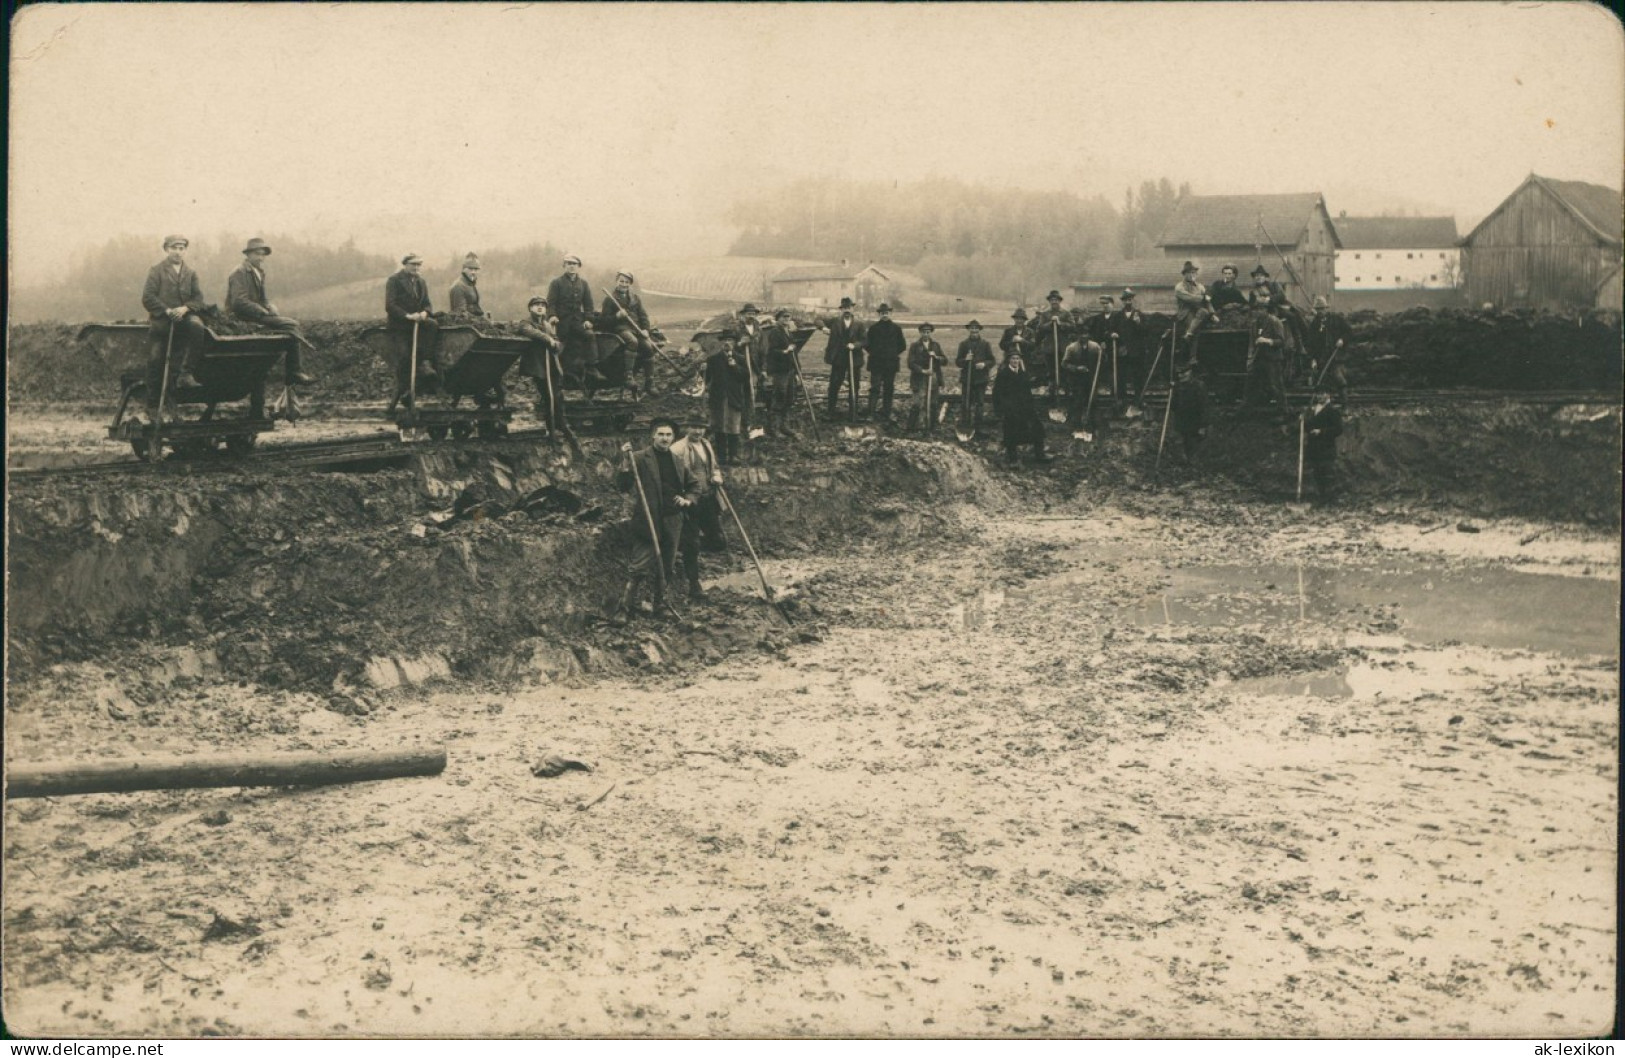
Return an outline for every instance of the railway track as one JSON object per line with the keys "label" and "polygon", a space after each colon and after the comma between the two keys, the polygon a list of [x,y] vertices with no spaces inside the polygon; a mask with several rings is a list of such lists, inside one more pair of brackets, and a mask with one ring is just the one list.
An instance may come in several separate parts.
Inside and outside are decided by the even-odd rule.
{"label": "railway track", "polygon": [[[484,445],[546,440],[546,428],[537,427],[511,431],[502,441],[402,441],[396,431],[375,431],[367,436],[331,440],[265,445],[244,458],[222,453],[203,458],[171,458],[155,464],[138,461],[131,457],[105,461],[51,466],[9,466],[8,476],[22,480],[92,478],[123,475],[184,476],[257,469],[294,470],[317,469],[367,471],[403,465],[425,446]],[[1463,405],[1502,403],[1547,407],[1577,404],[1619,406],[1621,395],[1592,391],[1437,390],[1357,391],[1350,393],[1348,404],[1353,407],[1381,408],[1386,407]],[[808,379],[810,393],[820,409],[828,389],[815,377]],[[1302,407],[1311,397],[1307,390],[1288,390],[1288,406]],[[1167,400],[1167,391],[1147,393],[1146,406],[1161,409]],[[955,392],[942,394],[950,405],[958,398]],[[907,394],[901,394],[898,401],[906,406]],[[1220,411],[1234,405],[1219,404]],[[1103,407],[1112,407],[1108,398]]]}

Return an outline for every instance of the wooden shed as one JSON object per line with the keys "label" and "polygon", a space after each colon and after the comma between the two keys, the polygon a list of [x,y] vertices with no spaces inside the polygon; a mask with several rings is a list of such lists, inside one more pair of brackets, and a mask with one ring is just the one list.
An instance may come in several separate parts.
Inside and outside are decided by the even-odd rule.
{"label": "wooden shed", "polygon": [[772,301],[776,305],[799,305],[806,308],[826,308],[836,306],[843,297],[852,298],[860,308],[871,310],[886,298],[892,278],[872,265],[854,266],[843,260],[838,264],[824,264],[788,267],[771,278]]}
{"label": "wooden shed", "polygon": [[1590,306],[1619,308],[1619,273],[1622,257],[1622,192],[1587,182],[1556,180],[1532,174],[1463,240],[1463,269],[1467,294],[1471,304],[1563,310]]}

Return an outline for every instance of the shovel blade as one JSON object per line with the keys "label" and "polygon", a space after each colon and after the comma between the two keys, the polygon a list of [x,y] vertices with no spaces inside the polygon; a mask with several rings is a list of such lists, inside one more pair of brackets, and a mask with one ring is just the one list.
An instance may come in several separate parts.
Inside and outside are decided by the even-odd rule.
{"label": "shovel blade", "polygon": [[755,440],[762,438],[766,435],[764,427],[752,427],[748,433],[748,439]]}
{"label": "shovel blade", "polygon": [[1072,439],[1087,442],[1093,442],[1094,436],[1091,432],[1084,430],[1077,430],[1072,433]]}
{"label": "shovel blade", "polygon": [[1064,423],[1067,417],[1066,413],[1063,409],[1057,408],[1052,408],[1048,410],[1048,417],[1051,422]]}

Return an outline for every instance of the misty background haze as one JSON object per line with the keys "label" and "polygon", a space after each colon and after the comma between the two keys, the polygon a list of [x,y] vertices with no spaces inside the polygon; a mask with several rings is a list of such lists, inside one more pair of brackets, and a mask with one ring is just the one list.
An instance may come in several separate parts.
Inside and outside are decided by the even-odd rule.
{"label": "misty background haze", "polygon": [[[936,291],[1016,301],[1069,282],[1084,261],[1148,252],[1174,195],[1322,191],[1331,212],[1453,214],[1463,234],[1532,172],[1618,187],[1625,144],[1625,48],[1619,24],[1603,9],[1582,4],[1523,7],[1471,4],[592,5],[44,5],[25,8],[12,24],[9,250],[13,319],[137,317],[140,282],[167,232],[188,234],[208,298],[218,301],[247,236],[273,241],[272,297],[326,314],[382,314],[376,291],[407,250],[425,254],[437,300],[460,255],[473,249],[512,298],[556,273],[560,251],[580,253],[591,277],[734,254],[751,258],[728,288],[748,291],[780,259],[872,261],[904,270]],[[520,315],[505,293],[497,314]]]}

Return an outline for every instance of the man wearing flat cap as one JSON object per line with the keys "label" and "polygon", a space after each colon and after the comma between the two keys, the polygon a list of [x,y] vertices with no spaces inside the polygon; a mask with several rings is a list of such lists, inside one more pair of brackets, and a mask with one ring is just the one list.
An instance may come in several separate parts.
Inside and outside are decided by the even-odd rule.
{"label": "man wearing flat cap", "polygon": [[1018,350],[1024,357],[1029,354],[1035,343],[1034,335],[1028,326],[1028,316],[1024,308],[1017,307],[1012,314],[1012,325],[1005,329],[999,342],[999,349],[1007,357]]}
{"label": "man wearing flat cap", "polygon": [[632,386],[635,397],[649,393],[652,383],[653,360],[656,350],[651,341],[662,337],[658,329],[653,327],[641,300],[633,290],[634,276],[628,271],[619,271],[616,276],[614,292],[603,300],[600,315],[600,328],[619,337],[627,349],[635,351],[635,358],[628,376],[628,381],[634,373],[641,379],[641,391],[637,385]]}
{"label": "man wearing flat cap", "polygon": [[571,375],[585,374],[588,381],[601,383],[605,381],[597,369],[593,319],[594,301],[589,285],[579,274],[582,263],[578,256],[570,254],[563,257],[563,273],[551,281],[547,294],[547,300],[559,338],[564,343]]}
{"label": "man wearing flat cap", "polygon": [[171,387],[196,386],[191,373],[206,350],[207,328],[197,315],[207,310],[197,274],[184,261],[189,242],[183,235],[169,235],[163,241],[164,259],[149,270],[143,287],[142,302],[149,314],[149,344],[147,400],[150,409],[159,408],[167,348]]}
{"label": "man wearing flat cap", "polygon": [[517,334],[529,340],[530,344],[520,361],[520,374],[533,380],[537,390],[536,412],[546,423],[549,431],[557,429],[561,422],[563,374],[560,358],[562,346],[549,315],[548,299],[537,294],[527,302],[528,318],[516,327]]}
{"label": "man wearing flat cap", "polygon": [[764,365],[767,334],[760,318],[760,310],[752,303],[746,303],[738,312],[734,327],[738,334],[738,347],[747,362],[751,373],[753,402],[757,408],[763,408],[768,402],[768,396]]}
{"label": "man wearing flat cap", "polygon": [[768,437],[784,436],[794,438],[789,422],[795,396],[797,379],[795,358],[798,354],[792,329],[791,312],[781,307],[775,312],[773,325],[766,330],[763,362],[768,391],[768,411],[766,430]]}
{"label": "man wearing flat cap", "polygon": [[944,384],[943,366],[946,358],[943,348],[934,338],[934,325],[925,321],[918,326],[918,338],[908,348],[908,363],[910,374],[911,402],[907,425],[910,431],[916,429],[922,418],[925,431],[932,432],[936,422],[936,406],[940,402]]}
{"label": "man wearing flat cap", "polygon": [[417,378],[420,389],[429,390],[437,383],[440,372],[438,349],[438,324],[432,316],[432,307],[426,283],[421,276],[422,256],[410,252],[402,258],[402,268],[387,279],[385,292],[386,326],[392,342],[398,399],[416,400],[412,388],[412,351],[415,331],[417,354]]}
{"label": "man wearing flat cap", "polygon": [[488,316],[482,309],[477,283],[481,266],[477,255],[471,252],[465,256],[459,277],[452,286],[449,293],[450,313],[454,316],[475,321],[484,321]]}
{"label": "man wearing flat cap", "polygon": [[833,418],[839,393],[844,382],[849,388],[850,406],[855,420],[859,380],[859,374],[863,367],[863,350],[867,327],[855,317],[853,300],[844,296],[840,302],[838,316],[819,324],[819,329],[826,332],[828,340],[824,358],[830,369],[829,387],[827,397],[828,416]]}
{"label": "man wearing flat cap", "polygon": [[316,380],[301,370],[301,345],[309,346],[297,320],[278,314],[276,307],[267,299],[264,270],[272,249],[262,238],[251,238],[243,250],[244,263],[228,277],[227,312],[234,318],[295,336],[296,343],[285,356],[285,379],[288,384],[311,384]]}
{"label": "man wearing flat cap", "polygon": [[880,417],[892,421],[895,382],[908,342],[900,326],[891,319],[891,307],[884,302],[876,308],[879,319],[869,326],[866,334],[865,347],[869,368],[868,416],[872,419],[876,418],[878,404]]}
{"label": "man wearing flat cap", "polygon": [[971,418],[967,425],[973,426],[982,423],[986,390],[996,359],[991,346],[982,335],[982,324],[974,319],[966,324],[967,337],[958,344],[956,355],[956,363],[959,369],[962,399],[968,404]]}

